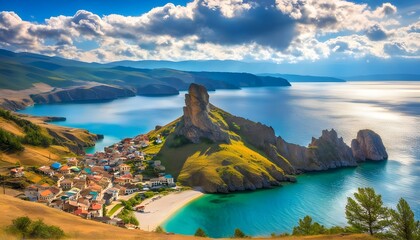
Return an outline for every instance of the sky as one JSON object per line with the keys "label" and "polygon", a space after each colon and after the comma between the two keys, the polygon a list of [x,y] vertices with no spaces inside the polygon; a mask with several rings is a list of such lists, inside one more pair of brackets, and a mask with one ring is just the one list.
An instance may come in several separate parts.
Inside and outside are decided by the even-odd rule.
{"label": "sky", "polygon": [[364,1],[334,0],[182,0],[173,1],[151,0],[0,0],[0,48],[20,52],[30,52],[91,62],[109,62],[121,60],[170,60],[174,61],[189,60],[237,60],[249,62],[270,62],[282,64],[321,62],[346,62],[393,61],[397,64],[402,61],[420,62],[420,2],[412,0],[389,1],[369,0]]}

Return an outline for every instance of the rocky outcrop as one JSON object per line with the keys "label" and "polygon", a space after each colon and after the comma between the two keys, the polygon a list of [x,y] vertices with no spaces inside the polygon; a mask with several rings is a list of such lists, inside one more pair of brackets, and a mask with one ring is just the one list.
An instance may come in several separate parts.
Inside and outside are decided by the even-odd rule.
{"label": "rocky outcrop", "polygon": [[388,159],[388,155],[385,147],[380,136],[372,130],[364,129],[366,130],[360,130],[357,135],[357,138],[352,140],[351,145],[353,156],[359,161],[371,160],[375,161]]}
{"label": "rocky outcrop", "polygon": [[230,143],[229,134],[224,131],[219,125],[213,122],[209,115],[210,108],[209,105],[209,96],[205,87],[200,85],[195,84],[191,84],[189,88],[188,94],[185,95],[185,102],[186,106],[183,108],[184,114],[180,123],[175,132],[177,135],[181,135],[185,137],[189,140],[194,143],[198,143],[201,139],[206,139],[210,140],[214,142],[219,142]]}
{"label": "rocky outcrop", "polygon": [[0,108],[2,108],[6,110],[15,111],[21,110],[33,104],[33,102],[31,99],[25,98],[17,100],[12,100],[4,98],[0,99]]}
{"label": "rocky outcrop", "polygon": [[[289,143],[279,136],[275,136],[274,128],[232,115],[210,104],[208,94],[205,87],[192,83],[185,97],[184,115],[176,125],[174,133],[176,137],[182,136],[194,143],[198,143],[205,139],[210,140],[194,147],[182,148],[182,144],[174,144],[168,140],[164,145],[180,147],[183,156],[178,164],[181,178],[177,179],[185,185],[202,187],[207,192],[225,192],[251,190],[276,186],[285,181],[297,181],[292,175],[305,172],[325,170],[358,165],[358,161],[387,159],[388,156],[379,135],[370,130],[361,130],[353,141],[351,149],[334,129],[324,130],[319,138],[313,138],[307,147]],[[170,125],[158,128],[158,132],[163,128],[170,132]],[[175,157],[171,149],[171,161],[179,161]],[[168,139],[176,139],[170,135]],[[176,176],[177,172],[171,172]]]}

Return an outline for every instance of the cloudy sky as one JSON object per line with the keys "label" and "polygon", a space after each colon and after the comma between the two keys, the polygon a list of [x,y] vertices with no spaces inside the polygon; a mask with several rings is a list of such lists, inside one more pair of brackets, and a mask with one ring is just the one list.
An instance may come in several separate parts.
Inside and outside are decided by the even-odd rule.
{"label": "cloudy sky", "polygon": [[338,0],[203,0],[184,1],[137,0],[0,0],[0,48],[16,51],[26,51],[88,61],[106,62],[129,59],[134,60],[181,60],[230,59],[250,62],[257,61],[267,61],[277,63],[291,63],[325,61],[356,61],[374,59],[401,59],[418,61],[420,54],[420,5],[419,1],[401,0],[388,1],[370,0],[360,1]]}

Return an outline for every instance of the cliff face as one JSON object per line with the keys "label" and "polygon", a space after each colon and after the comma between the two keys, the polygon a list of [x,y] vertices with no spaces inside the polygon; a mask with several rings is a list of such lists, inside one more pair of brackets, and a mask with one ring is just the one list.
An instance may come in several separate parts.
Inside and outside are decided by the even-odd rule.
{"label": "cliff face", "polygon": [[186,105],[183,109],[184,113],[183,117],[181,121],[182,127],[178,127],[176,134],[185,136],[189,140],[194,143],[198,143],[202,138],[208,139],[214,142],[219,142],[230,143],[229,134],[226,132],[218,125],[211,120],[209,114],[210,109],[209,104],[209,96],[205,87],[200,85],[195,84],[191,84],[189,88],[189,93],[185,95],[185,103]]}
{"label": "cliff face", "polygon": [[353,156],[359,161],[372,160],[376,161],[379,160],[384,160],[388,158],[388,155],[384,146],[382,140],[379,135],[371,130],[366,129],[364,130],[360,130],[357,135],[357,138],[352,140],[351,144]]}
{"label": "cliff face", "polygon": [[196,84],[191,84],[189,91],[185,98],[184,114],[180,121],[169,124],[150,134],[154,135],[166,132],[168,135],[163,146],[158,154],[163,163],[172,174],[178,177],[177,181],[190,186],[199,186],[208,192],[225,192],[251,190],[279,185],[282,181],[294,181],[293,174],[311,171],[318,171],[350,166],[357,166],[358,161],[387,159],[387,153],[379,135],[370,130],[359,131],[357,138],[352,141],[352,149],[347,145],[334,129],[324,130],[319,138],[313,138],[310,144],[306,147],[287,142],[280,137],[276,137],[274,130],[269,126],[232,115],[214,106],[209,103],[209,95],[204,87]]}

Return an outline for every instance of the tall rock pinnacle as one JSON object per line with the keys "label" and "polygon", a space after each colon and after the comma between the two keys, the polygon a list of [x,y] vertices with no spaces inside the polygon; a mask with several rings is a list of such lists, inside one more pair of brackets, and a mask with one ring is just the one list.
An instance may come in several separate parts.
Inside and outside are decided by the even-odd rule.
{"label": "tall rock pinnacle", "polygon": [[214,142],[221,142],[230,143],[229,134],[222,130],[220,126],[213,122],[209,115],[210,108],[209,103],[209,96],[206,88],[200,85],[192,83],[189,88],[188,94],[185,95],[185,103],[186,105],[183,109],[184,113],[181,124],[177,129],[176,132],[177,135],[182,135],[194,143],[198,143],[202,138],[208,139]]}

